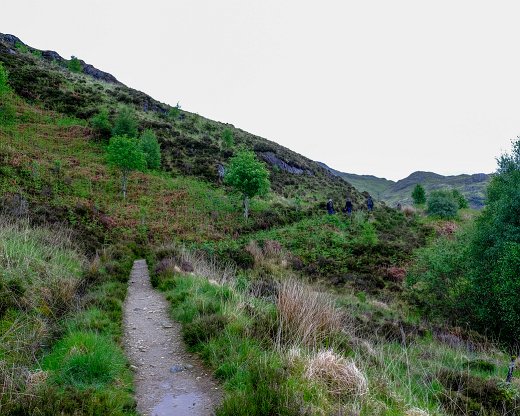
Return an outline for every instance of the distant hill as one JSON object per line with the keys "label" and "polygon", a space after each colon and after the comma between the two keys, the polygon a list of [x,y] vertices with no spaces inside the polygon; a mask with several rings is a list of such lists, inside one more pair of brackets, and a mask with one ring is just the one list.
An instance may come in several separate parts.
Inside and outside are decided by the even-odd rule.
{"label": "distant hill", "polygon": [[325,163],[317,162],[331,173],[344,179],[353,185],[361,192],[365,191],[371,194],[375,198],[383,201],[392,206],[394,206],[398,203],[405,205],[412,203],[411,195],[412,191],[416,184],[422,184],[426,191],[430,192],[434,190],[447,188],[459,190],[466,198],[473,209],[480,209],[484,206],[485,198],[485,189],[492,175],[482,173],[472,174],[465,174],[450,176],[444,176],[436,173],[419,171],[414,172],[407,177],[396,182],[383,178],[379,178],[372,175],[360,175],[341,172],[329,167]]}

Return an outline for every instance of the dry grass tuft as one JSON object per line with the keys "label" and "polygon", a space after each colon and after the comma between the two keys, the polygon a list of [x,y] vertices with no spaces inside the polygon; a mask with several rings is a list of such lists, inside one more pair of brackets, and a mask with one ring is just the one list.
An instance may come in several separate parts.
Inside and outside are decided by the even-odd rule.
{"label": "dry grass tuft", "polygon": [[368,385],[366,377],[357,367],[353,361],[345,358],[337,354],[331,350],[321,350],[309,359],[304,377],[312,381],[318,380],[325,384],[329,393],[335,396],[343,396],[358,397],[364,395],[368,392]]}
{"label": "dry grass tuft", "polygon": [[418,408],[414,408],[410,409],[405,412],[405,416],[429,416],[429,413],[425,411]]}
{"label": "dry grass tuft", "polygon": [[206,278],[213,283],[222,284],[234,282],[236,274],[236,267],[229,263],[224,264],[220,263],[214,258],[207,257],[206,253],[191,251],[180,245],[170,244],[170,245],[161,247],[159,252],[168,253],[168,256],[162,259],[157,266],[156,272],[161,272],[165,271],[178,273],[179,272],[192,273],[198,276]]}
{"label": "dry grass tuft", "polygon": [[319,347],[323,340],[340,331],[342,327],[342,315],[331,297],[325,294],[313,291],[307,286],[293,279],[289,279],[281,283],[278,290],[278,296],[276,302],[279,315],[279,326],[277,340],[278,346],[295,344],[313,348]]}

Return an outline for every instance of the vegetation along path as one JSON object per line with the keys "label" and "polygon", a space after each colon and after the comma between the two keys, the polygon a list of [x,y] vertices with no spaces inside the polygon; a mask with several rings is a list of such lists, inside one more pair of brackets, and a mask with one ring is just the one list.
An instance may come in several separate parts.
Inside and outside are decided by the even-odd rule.
{"label": "vegetation along path", "polygon": [[146,260],[138,260],[134,262],[130,278],[128,293],[125,303],[125,348],[135,373],[136,398],[138,411],[143,415],[158,416],[174,415],[179,416],[189,415],[200,416],[212,415],[220,396],[218,386],[195,357],[187,353],[180,334],[180,324],[172,321],[168,315],[169,303],[151,287]]}

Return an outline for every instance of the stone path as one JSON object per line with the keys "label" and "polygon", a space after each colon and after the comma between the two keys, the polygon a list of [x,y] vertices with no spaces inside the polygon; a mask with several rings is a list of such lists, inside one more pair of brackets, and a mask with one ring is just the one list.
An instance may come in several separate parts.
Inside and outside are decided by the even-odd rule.
{"label": "stone path", "polygon": [[181,337],[180,324],[171,320],[169,316],[169,304],[160,293],[151,287],[146,260],[138,260],[134,262],[129,282],[128,291],[124,307],[124,346],[135,373],[135,382],[137,409],[143,416],[205,416],[214,415],[214,410],[220,399],[220,388],[194,355],[187,353]]}

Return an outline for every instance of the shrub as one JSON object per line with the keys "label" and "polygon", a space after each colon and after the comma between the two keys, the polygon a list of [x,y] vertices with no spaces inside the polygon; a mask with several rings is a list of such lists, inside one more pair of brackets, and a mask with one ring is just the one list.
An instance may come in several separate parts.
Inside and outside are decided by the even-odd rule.
{"label": "shrub", "polygon": [[114,124],[114,128],[112,130],[112,136],[126,136],[134,139],[138,135],[137,124],[133,111],[128,107],[122,107],[119,111]]}
{"label": "shrub", "polygon": [[168,113],[168,116],[172,121],[173,122],[179,118],[181,106],[178,102],[177,105],[175,107],[171,107]]}
{"label": "shrub", "polygon": [[4,67],[0,61],[0,97],[1,97],[10,91],[10,87],[8,83],[8,73],[6,69]]}
{"label": "shrub", "polygon": [[188,346],[193,347],[200,343],[206,342],[212,338],[220,334],[226,325],[227,324],[227,320],[225,316],[218,314],[213,314],[211,315],[205,315],[191,322],[184,325],[182,330],[183,338]]}
{"label": "shrub", "polygon": [[453,197],[458,203],[458,205],[459,209],[465,209],[469,207],[468,202],[462,193],[456,189],[453,189],[452,192]]}
{"label": "shrub", "polygon": [[426,194],[424,189],[422,185],[418,184],[417,184],[412,192],[412,198],[414,202],[415,205],[423,205],[426,201]]}
{"label": "shrub", "polygon": [[456,200],[451,192],[442,190],[437,191],[433,191],[429,196],[427,202],[427,211],[429,215],[444,219],[451,219],[456,217],[459,207],[459,202]]}
{"label": "shrub", "polygon": [[491,330],[503,340],[509,343],[518,344],[520,337],[520,305],[515,298],[520,289],[520,229],[520,139],[513,143],[513,153],[502,155],[498,160],[498,169],[488,187],[488,195],[486,207],[476,222],[476,227],[471,243],[472,270],[469,274],[469,281],[471,292],[469,296],[474,307],[474,316],[479,328]]}
{"label": "shrub", "polygon": [[74,56],[73,55],[67,65],[68,68],[71,72],[78,73],[82,72],[83,68],[81,63],[79,59],[76,57]]}
{"label": "shrub", "polygon": [[229,149],[233,148],[234,146],[234,138],[231,129],[227,128],[226,128],[222,131],[221,138],[222,142],[224,146],[224,148]]}
{"label": "shrub", "polygon": [[454,318],[462,318],[468,315],[462,313],[467,292],[466,275],[470,262],[468,246],[472,234],[472,229],[462,229],[454,234],[454,239],[440,238],[429,246],[418,250],[416,254],[416,260],[409,270],[406,278],[407,292],[410,299],[430,315],[444,316]]}
{"label": "shrub", "polygon": [[108,109],[102,108],[99,113],[91,118],[90,123],[95,131],[100,137],[105,138],[109,138],[112,130],[112,125],[109,119]]}
{"label": "shrub", "polygon": [[148,169],[154,170],[159,168],[161,163],[161,157],[160,146],[158,142],[157,138],[155,134],[152,129],[147,129],[141,134],[140,141],[140,146],[145,156],[146,162]]}

